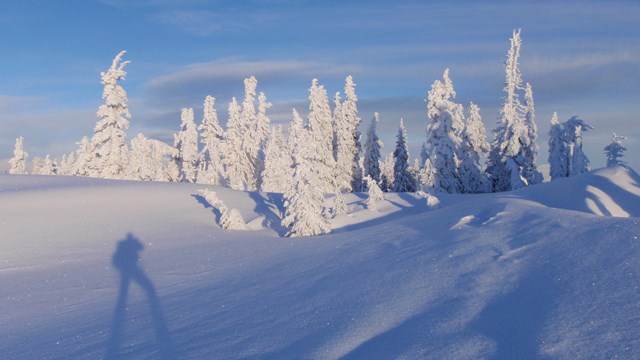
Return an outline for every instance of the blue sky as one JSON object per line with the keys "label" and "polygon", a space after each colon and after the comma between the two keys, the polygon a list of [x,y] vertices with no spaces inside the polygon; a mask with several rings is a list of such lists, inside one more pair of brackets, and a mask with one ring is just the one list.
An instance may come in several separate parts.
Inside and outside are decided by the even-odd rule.
{"label": "blue sky", "polygon": [[524,80],[533,85],[541,151],[539,165],[546,162],[548,122],[554,110],[563,121],[576,114],[597,129],[585,135],[584,148],[594,167],[604,166],[603,147],[609,142],[612,132],[627,136],[627,162],[640,170],[640,118],[640,3],[636,1],[565,1],[559,2],[471,1],[318,1],[274,0],[233,1],[175,0],[13,0],[0,2],[0,99],[0,160],[11,157],[16,136],[23,136],[31,157],[49,154],[56,158],[75,149],[75,142],[85,135],[91,136],[101,98],[100,71],[106,70],[119,50],[127,49],[128,77],[122,84],[129,95],[131,116],[130,139],[139,132],[168,142],[180,124],[179,108],[193,106],[199,119],[205,95],[217,97],[216,107],[223,125],[226,121],[226,109],[231,96],[243,97],[242,79],[254,75],[274,107],[269,115],[273,123],[289,123],[292,106],[304,113],[311,79],[318,78],[331,95],[342,90],[346,75],[355,76],[363,133],[375,110],[381,114],[380,134],[385,144],[384,152],[391,152],[400,116],[407,126],[412,154],[417,156],[426,124],[424,97],[433,82],[448,67],[457,92],[457,101],[467,106],[470,101],[478,103],[489,134],[494,129],[502,97],[503,65],[512,31],[522,27],[521,68]]}

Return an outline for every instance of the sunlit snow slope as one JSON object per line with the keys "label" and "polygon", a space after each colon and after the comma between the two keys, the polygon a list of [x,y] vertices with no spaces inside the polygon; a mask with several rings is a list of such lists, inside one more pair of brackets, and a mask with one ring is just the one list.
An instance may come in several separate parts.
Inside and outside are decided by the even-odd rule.
{"label": "sunlit snow slope", "polygon": [[[408,194],[388,194],[375,212],[364,209],[365,194],[348,195],[351,213],[335,220],[333,234],[306,238],[284,238],[278,223],[281,195],[238,192],[222,188],[214,188],[226,205],[240,210],[252,231],[223,231],[215,224],[216,214],[197,195],[198,185],[112,181],[81,178],[0,175],[0,355],[2,359],[98,359],[102,358],[233,359],[391,359],[586,359],[640,359],[640,177],[629,169],[611,168],[514,192],[497,194],[440,196],[440,208],[429,209],[424,200]],[[137,238],[144,247],[143,251],[121,245],[135,243]]]}

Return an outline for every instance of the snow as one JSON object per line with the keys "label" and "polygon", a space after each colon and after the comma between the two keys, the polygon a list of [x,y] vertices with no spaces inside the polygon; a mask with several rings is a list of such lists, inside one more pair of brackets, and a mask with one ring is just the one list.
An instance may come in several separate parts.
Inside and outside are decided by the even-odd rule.
{"label": "snow", "polygon": [[[227,359],[232,358],[271,359],[304,358],[332,359],[445,358],[449,359],[580,358],[640,358],[640,238],[640,175],[625,167],[612,167],[506,193],[467,195],[438,195],[439,207],[429,208],[425,199],[411,193],[385,193],[375,212],[366,210],[366,193],[344,194],[349,213],[334,218],[332,233],[321,236],[286,238],[278,222],[282,207],[282,194],[246,192],[211,186],[220,200],[239,211],[251,231],[224,231],[216,223],[216,215],[197,197],[201,184],[140,182],[56,176],[0,175],[0,352],[5,359],[94,359],[118,354],[125,358]],[[111,263],[119,244],[129,236],[141,242],[140,263],[117,268]],[[121,273],[134,280],[127,291],[121,290]],[[127,293],[126,308],[116,302],[122,292]],[[136,270],[149,280],[151,286],[133,277]]]}

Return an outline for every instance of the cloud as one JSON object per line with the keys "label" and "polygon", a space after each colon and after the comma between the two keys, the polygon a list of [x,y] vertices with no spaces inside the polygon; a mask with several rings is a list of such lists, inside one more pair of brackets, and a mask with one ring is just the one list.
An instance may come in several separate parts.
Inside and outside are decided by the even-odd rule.
{"label": "cloud", "polygon": [[211,11],[181,10],[171,10],[157,13],[150,15],[149,18],[153,21],[168,25],[174,26],[189,34],[199,36],[208,36],[216,33],[222,29],[223,27],[222,23],[223,17]]}

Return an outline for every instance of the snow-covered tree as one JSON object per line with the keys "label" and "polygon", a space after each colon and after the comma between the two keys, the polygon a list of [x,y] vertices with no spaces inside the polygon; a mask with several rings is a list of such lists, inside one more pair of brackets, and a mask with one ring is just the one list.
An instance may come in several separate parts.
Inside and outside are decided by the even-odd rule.
{"label": "snow-covered tree", "polygon": [[428,94],[427,113],[430,121],[427,127],[427,135],[424,147],[426,154],[437,171],[434,175],[434,182],[433,187],[435,191],[441,191],[449,193],[458,193],[462,191],[462,186],[458,168],[461,160],[463,140],[462,135],[464,128],[464,120],[463,107],[451,100],[456,94],[449,76],[449,68],[443,72],[443,81],[435,80]]}
{"label": "snow-covered tree", "polygon": [[388,153],[386,156],[381,168],[382,173],[381,174],[381,179],[380,186],[383,191],[386,192],[392,191],[393,187],[394,179],[394,158],[393,153]]}
{"label": "snow-covered tree", "polygon": [[234,208],[230,209],[225,205],[223,201],[218,198],[215,192],[207,188],[199,190],[199,191],[211,206],[217,208],[220,213],[218,221],[221,228],[229,230],[246,230],[247,226],[239,211]]}
{"label": "snow-covered tree", "polygon": [[244,163],[240,166],[247,169],[248,172],[243,181],[247,190],[256,190],[258,152],[260,147],[261,138],[258,134],[257,119],[255,104],[257,84],[256,78],[252,76],[244,80],[245,91],[245,95],[240,116],[240,130],[242,145],[241,149],[244,154],[238,159]]}
{"label": "snow-covered tree", "polygon": [[394,181],[392,190],[395,192],[414,192],[416,189],[416,182],[409,171],[408,167],[409,167],[408,163],[409,157],[406,131],[402,120],[401,118],[396,143],[396,147],[393,154],[394,158]]}
{"label": "snow-covered tree", "polygon": [[277,192],[282,193],[289,189],[291,178],[291,157],[282,133],[282,128],[279,126],[272,129],[271,134],[265,146],[264,155],[264,168],[261,175],[260,191],[267,192]]}
{"label": "snow-covered tree", "polygon": [[271,134],[270,125],[270,121],[266,113],[267,110],[272,107],[272,104],[268,102],[265,94],[261,92],[258,97],[258,113],[256,123],[256,132],[258,143],[256,161],[256,185],[259,190],[262,186],[262,175],[265,169],[265,159],[266,155],[265,150],[267,142]]}
{"label": "snow-covered tree", "polygon": [[348,209],[344,196],[341,191],[336,191],[334,195],[334,199],[333,214],[334,218],[336,216],[342,215],[347,213]]}
{"label": "snow-covered tree", "polygon": [[573,116],[565,122],[564,126],[567,138],[566,140],[569,153],[570,164],[569,165],[569,177],[590,171],[590,162],[582,150],[582,133],[589,130],[593,129],[592,127],[582,120],[577,118],[577,116]]}
{"label": "snow-covered tree", "polygon": [[129,156],[124,129],[129,128],[129,120],[131,116],[128,110],[128,102],[125,90],[120,86],[118,82],[125,79],[127,74],[123,69],[130,61],[120,62],[126,51],[121,51],[114,59],[108,71],[101,73],[101,82],[104,86],[103,95],[105,103],[99,107],[97,114],[99,119],[94,128],[94,134],[91,141],[95,149],[95,155],[92,160],[92,173],[98,173],[100,177],[118,179],[126,177],[126,172],[129,160]]}
{"label": "snow-covered tree", "polygon": [[552,181],[569,176],[569,165],[570,161],[569,158],[570,154],[567,148],[567,138],[564,126],[563,124],[559,123],[557,113],[553,112],[551,120],[551,124],[549,132],[549,138],[548,142],[549,146],[549,155],[548,160],[550,168],[550,176]]}
{"label": "snow-covered tree", "polygon": [[44,160],[40,157],[36,156],[32,159],[31,170],[31,174],[38,175],[42,175],[44,172],[43,167],[44,169]]}
{"label": "snow-covered tree", "polygon": [[42,168],[40,173],[43,175],[56,175],[57,168],[57,164],[55,160],[52,160],[49,154],[47,154],[44,159]]}
{"label": "snow-covered tree", "polygon": [[384,195],[377,182],[371,176],[365,176],[365,181],[367,185],[368,190],[367,207],[370,210],[377,210],[377,202],[384,200]]}
{"label": "snow-covered tree", "polygon": [[131,140],[131,147],[129,169],[129,178],[135,180],[151,181],[156,180],[157,167],[162,164],[157,164],[155,158],[152,145],[146,137],[141,133],[140,133]]}
{"label": "snow-covered tree", "polygon": [[59,165],[58,170],[58,175],[74,175],[76,174],[75,163],[75,157],[73,152],[71,152],[71,153],[67,155],[63,155],[63,156]]}
{"label": "snow-covered tree", "polygon": [[198,143],[198,134],[197,127],[194,120],[194,113],[192,108],[183,108],[181,111],[181,127],[179,133],[174,135],[174,146],[177,150],[178,154],[176,162],[180,171],[180,176],[181,180],[191,183],[195,183],[197,178],[198,162],[199,158]]}
{"label": "snow-covered tree", "polygon": [[76,168],[76,174],[82,176],[97,177],[100,175],[98,167],[93,166],[96,164],[95,157],[96,153],[94,145],[89,138],[85,136],[81,140],[80,142],[76,143],[78,145],[76,163],[75,170]]}
{"label": "snow-covered tree", "polygon": [[334,190],[336,186],[335,173],[335,160],[333,156],[333,135],[332,118],[326,91],[323,86],[318,85],[317,79],[313,79],[309,97],[309,110],[307,127],[308,129],[308,146],[307,158],[311,163],[310,171],[314,172],[317,179],[320,191],[326,192],[330,192]]}
{"label": "snow-covered tree", "polygon": [[14,151],[14,155],[9,161],[10,167],[9,174],[27,174],[26,166],[26,162],[28,158],[28,153],[24,150],[23,137],[18,137],[15,144]]}
{"label": "snow-covered tree", "polygon": [[494,132],[494,138],[488,160],[487,172],[490,176],[494,191],[505,191],[514,190],[534,183],[542,179],[532,160],[536,152],[534,140],[530,136],[535,133],[533,110],[532,94],[530,90],[531,99],[526,100],[527,104],[523,105],[520,99],[523,88],[521,74],[519,68],[519,60],[521,45],[520,30],[514,30],[513,36],[510,40],[511,44],[505,64],[506,79],[504,88],[505,96],[500,113],[498,127]]}
{"label": "snow-covered tree", "polygon": [[360,155],[361,151],[360,134],[358,127],[361,121],[358,112],[357,103],[358,99],[354,89],[356,85],[353,80],[352,76],[348,76],[345,80],[345,94],[346,98],[344,102],[340,103],[339,94],[336,94],[333,121],[334,122],[335,136],[336,181],[338,186],[344,191],[361,191],[363,183],[363,172],[360,166]]}
{"label": "snow-covered tree", "polygon": [[376,126],[379,121],[379,115],[376,111],[367,132],[367,140],[364,147],[364,176],[369,176],[378,183],[381,183],[382,173],[380,164],[381,158],[381,149],[383,145],[382,141],[379,138],[376,131]]}
{"label": "snow-covered tree", "polygon": [[461,183],[461,189],[463,193],[482,193],[490,191],[490,184],[484,172],[480,160],[489,152],[489,146],[486,140],[484,126],[481,119],[479,107],[472,102],[469,107],[469,114],[462,135],[462,141],[461,152],[462,150],[461,162],[459,166],[459,175]]}
{"label": "snow-covered tree", "polygon": [[234,97],[229,105],[229,118],[227,124],[227,129],[224,134],[223,148],[224,150],[223,164],[226,177],[226,181],[231,188],[239,190],[244,190],[250,188],[248,184],[250,178],[254,177],[253,169],[248,159],[248,155],[243,149],[243,130],[240,115],[240,108]]}
{"label": "snow-covered tree", "polygon": [[605,146],[604,150],[607,158],[607,167],[612,167],[620,165],[626,165],[626,163],[620,159],[624,156],[624,153],[627,149],[623,145],[623,141],[627,137],[617,135],[613,132],[612,138],[612,142],[606,146]]}
{"label": "snow-covered tree", "polygon": [[536,163],[538,155],[539,148],[537,144],[537,126],[535,122],[535,113],[532,86],[527,82],[525,87],[524,122],[528,131],[528,143],[523,144],[520,157],[522,158],[522,175],[527,181],[527,185],[532,185],[542,183],[544,177],[537,169]]}
{"label": "snow-covered tree", "polygon": [[292,181],[290,187],[284,194],[285,213],[282,222],[282,226],[289,229],[286,236],[306,236],[317,235],[330,232],[330,228],[326,218],[323,213],[324,196],[320,184],[320,180],[316,171],[312,171],[312,167],[317,166],[316,147],[308,145],[313,132],[299,127],[301,123],[299,116],[294,109],[294,121],[292,126],[296,140],[293,144],[293,151],[292,155],[293,165]]}
{"label": "snow-covered tree", "polygon": [[204,113],[202,122],[198,128],[200,132],[200,136],[203,147],[201,159],[203,159],[198,174],[198,182],[204,182],[213,185],[221,184],[224,177],[224,168],[222,162],[222,146],[224,131],[220,125],[215,107],[215,98],[210,96],[206,96],[203,107]]}

